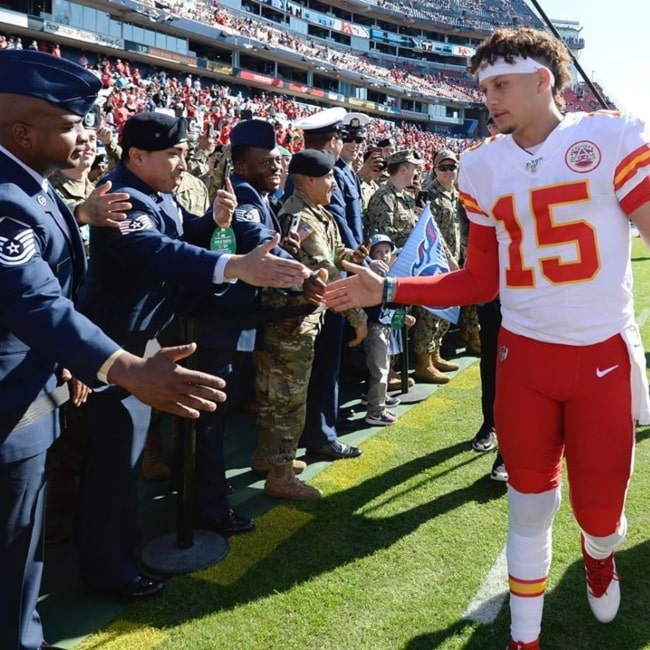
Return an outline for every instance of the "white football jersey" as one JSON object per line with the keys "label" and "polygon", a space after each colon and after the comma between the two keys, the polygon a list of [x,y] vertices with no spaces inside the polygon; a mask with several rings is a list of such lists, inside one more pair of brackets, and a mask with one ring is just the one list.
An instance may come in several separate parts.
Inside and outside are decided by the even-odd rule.
{"label": "white football jersey", "polygon": [[538,340],[571,345],[587,345],[602,341],[620,332],[634,320],[630,255],[630,230],[627,216],[650,199],[650,131],[638,120],[613,112],[569,113],[532,155],[519,147],[510,135],[494,136],[467,150],[461,157],[459,183],[462,199],[470,219],[477,224],[495,228],[498,242],[503,325],[512,332]]}

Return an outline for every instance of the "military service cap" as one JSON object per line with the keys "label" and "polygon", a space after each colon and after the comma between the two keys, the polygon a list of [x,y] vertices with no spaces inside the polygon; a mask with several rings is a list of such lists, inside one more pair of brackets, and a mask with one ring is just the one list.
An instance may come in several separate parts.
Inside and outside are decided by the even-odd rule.
{"label": "military service cap", "polygon": [[77,64],[62,58],[55,57],[48,53],[31,50],[5,50],[0,51],[0,93],[6,93],[24,95],[43,100],[60,107],[76,115],[83,116],[88,112],[94,103],[101,86],[101,82],[96,75]]}
{"label": "military service cap", "polygon": [[339,130],[347,113],[345,109],[341,107],[332,107],[303,118],[297,121],[294,126],[315,135],[323,133],[335,132]]}
{"label": "military service cap", "polygon": [[147,151],[161,151],[175,146],[179,144],[187,142],[187,120],[183,117],[177,118],[166,113],[156,112],[142,112],[131,117],[125,122],[122,133],[121,144],[125,155],[131,146]]}
{"label": "military service cap", "polygon": [[276,148],[276,139],[274,127],[271,123],[264,120],[256,119],[250,119],[238,123],[230,132],[230,142],[233,149],[237,147],[254,147],[269,150]]}
{"label": "military service cap", "polygon": [[347,113],[343,119],[342,130],[344,138],[347,137],[353,138],[357,137],[365,137],[366,133],[365,126],[371,121],[370,117],[362,113],[352,112],[351,113]]}
{"label": "military service cap", "polygon": [[422,165],[424,161],[422,155],[417,151],[410,149],[403,149],[405,150],[400,150],[390,155],[387,160],[388,165],[408,163],[419,165]]}
{"label": "military service cap", "polygon": [[395,142],[390,138],[384,138],[378,141],[377,140],[376,146],[379,147],[383,148],[388,147],[393,147],[395,146]]}
{"label": "military service cap", "polygon": [[335,162],[334,158],[330,153],[313,149],[306,149],[293,155],[288,170],[289,174],[299,174],[312,177],[321,177],[325,175],[334,168]]}

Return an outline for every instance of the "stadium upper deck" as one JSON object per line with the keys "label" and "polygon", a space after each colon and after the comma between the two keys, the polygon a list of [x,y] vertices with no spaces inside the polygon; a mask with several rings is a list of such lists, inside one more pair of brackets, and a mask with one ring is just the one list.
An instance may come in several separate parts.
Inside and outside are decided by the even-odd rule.
{"label": "stadium upper deck", "polygon": [[[41,5],[32,0],[11,0],[6,4],[16,13],[0,10],[0,29],[57,40],[66,45],[114,56],[121,54],[150,65],[163,64],[231,84],[290,95],[317,105],[335,104],[387,118],[422,122],[437,128],[443,127],[462,135],[479,135],[482,116],[481,98],[473,81],[465,73],[465,62],[486,31],[500,25],[540,24],[522,0],[424,0],[369,2],[365,0],[333,0],[329,2],[281,0],[172,1],[168,0],[52,0]],[[580,107],[580,93],[573,93],[572,106]]]}

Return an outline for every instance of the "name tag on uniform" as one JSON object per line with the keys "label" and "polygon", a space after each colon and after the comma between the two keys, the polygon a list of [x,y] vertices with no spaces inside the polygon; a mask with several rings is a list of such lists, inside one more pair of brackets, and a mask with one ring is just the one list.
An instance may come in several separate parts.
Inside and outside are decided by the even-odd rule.
{"label": "name tag on uniform", "polygon": [[226,253],[235,254],[237,246],[236,242],[236,238],[232,227],[217,227],[213,232],[210,242],[210,250],[221,253]]}

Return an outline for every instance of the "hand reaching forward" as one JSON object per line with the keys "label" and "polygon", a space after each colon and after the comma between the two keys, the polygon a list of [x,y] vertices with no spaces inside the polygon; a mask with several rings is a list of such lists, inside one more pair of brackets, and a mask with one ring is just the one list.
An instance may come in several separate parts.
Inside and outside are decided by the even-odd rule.
{"label": "hand reaching forward", "polygon": [[133,205],[129,202],[130,194],[123,192],[110,193],[112,184],[109,180],[94,189],[88,198],[75,209],[75,217],[80,224],[88,224],[93,226],[118,228],[120,222],[126,220],[126,212],[131,209]]}
{"label": "hand reaching forward", "polygon": [[151,358],[144,359],[127,352],[122,353],[115,361],[108,372],[107,379],[112,384],[116,384],[129,391],[143,402],[157,409],[187,418],[199,418],[199,411],[214,411],[217,407],[217,403],[225,401],[226,395],[222,390],[225,386],[225,381],[218,377],[201,372],[190,370],[175,363],[195,353],[196,343],[161,349]]}
{"label": "hand reaching forward", "polygon": [[326,284],[328,277],[328,271],[324,268],[320,268],[315,271],[304,281],[303,288],[303,292],[305,297],[309,303],[317,306],[321,305]]}
{"label": "hand reaching forward", "polygon": [[381,304],[383,291],[384,279],[366,267],[356,265],[343,261],[343,268],[351,274],[345,277],[328,284],[324,293],[324,301],[327,306],[338,312],[355,307],[366,307]]}
{"label": "hand reaching forward", "polygon": [[225,275],[227,279],[237,278],[253,286],[287,288],[297,285],[302,286],[304,280],[310,275],[310,271],[301,263],[295,260],[279,257],[273,254],[271,250],[280,244],[280,235],[276,233],[272,240],[259,245],[254,249],[245,255],[234,255],[228,262],[225,269]]}

